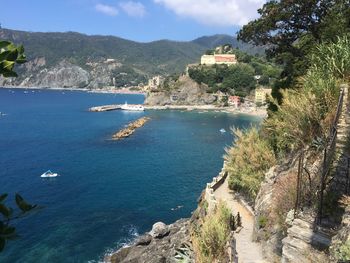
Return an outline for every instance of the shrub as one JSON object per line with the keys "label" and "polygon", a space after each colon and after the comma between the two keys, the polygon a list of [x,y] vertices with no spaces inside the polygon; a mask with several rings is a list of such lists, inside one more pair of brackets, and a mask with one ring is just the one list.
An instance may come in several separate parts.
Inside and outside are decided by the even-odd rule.
{"label": "shrub", "polygon": [[336,248],[335,248],[333,252],[335,257],[335,258],[341,262],[349,262],[350,260],[350,240],[347,240],[345,243],[341,244]]}
{"label": "shrub", "polygon": [[264,177],[265,172],[275,163],[275,157],[272,149],[269,145],[267,141],[261,138],[256,127],[253,127],[245,132],[234,128],[233,132],[236,137],[235,144],[231,147],[226,149],[226,153],[225,158],[227,162],[226,169],[229,175],[229,187],[244,194],[249,198],[253,200],[256,196]]}
{"label": "shrub", "polygon": [[192,238],[198,262],[207,263],[216,262],[214,261],[221,262],[226,256],[226,245],[229,239],[230,235],[230,217],[231,213],[224,203],[219,203],[214,213],[205,217],[202,227],[197,230]]}
{"label": "shrub", "polygon": [[[283,97],[283,104],[278,106],[278,111],[273,113],[263,124],[263,129],[277,153],[288,153],[302,148],[310,144],[315,137],[323,137],[324,131],[324,126],[322,124],[324,116],[321,112],[322,107],[315,95],[309,92],[305,93],[293,90],[282,91]],[[328,130],[329,125],[326,125]]]}
{"label": "shrub", "polygon": [[261,228],[265,228],[268,222],[268,218],[265,216],[262,215],[258,217],[258,225],[259,229]]}
{"label": "shrub", "polygon": [[[334,43],[329,44],[325,43],[316,47],[314,52],[309,57],[310,63],[310,67],[305,76],[299,80],[299,90],[288,90],[282,92],[283,100],[283,104],[278,106],[278,111],[271,114],[269,119],[263,124],[263,128],[266,132],[275,150],[280,153],[287,153],[304,147],[309,144],[316,138],[324,138],[330,126],[330,122],[335,110],[339,95],[339,83],[342,81],[348,81],[350,77],[350,36],[344,36]],[[277,105],[276,100],[273,104]]]}
{"label": "shrub", "polygon": [[339,91],[339,81],[349,81],[350,75],[350,36],[343,36],[334,43],[326,43],[318,45],[310,57],[310,67],[304,78],[302,78],[302,84],[306,92],[311,92],[317,96],[318,100],[323,106],[323,112],[327,113],[329,111],[336,105]]}

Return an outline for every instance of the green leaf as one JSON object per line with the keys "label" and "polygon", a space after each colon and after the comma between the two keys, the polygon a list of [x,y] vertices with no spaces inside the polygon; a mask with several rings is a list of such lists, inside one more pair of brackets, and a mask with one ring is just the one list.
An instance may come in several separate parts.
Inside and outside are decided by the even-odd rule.
{"label": "green leaf", "polygon": [[7,197],[9,195],[5,193],[5,194],[0,195],[0,202],[4,201]]}
{"label": "green leaf", "polygon": [[14,66],[15,62],[13,61],[9,61],[5,60],[5,61],[0,62],[0,68],[3,68],[4,70],[8,70],[12,71],[12,69]]}
{"label": "green leaf", "polygon": [[21,46],[18,46],[17,51],[18,49],[19,54],[23,54],[24,53],[24,49],[23,45],[19,45]]}
{"label": "green leaf", "polygon": [[1,71],[1,68],[0,70],[0,76],[1,74],[5,77],[16,77],[18,76],[16,72],[12,71]]}
{"label": "green leaf", "polygon": [[12,50],[14,51],[10,51],[10,52],[7,56],[6,60],[8,61],[15,62],[17,60],[18,56],[18,50],[16,49]]}
{"label": "green leaf", "polygon": [[27,212],[31,210],[36,207],[36,205],[32,205],[28,203],[18,194],[16,194],[15,198],[17,206],[24,212]]}
{"label": "green leaf", "polygon": [[2,234],[7,236],[11,236],[11,235],[15,234],[15,227],[6,227],[5,230],[3,230]]}
{"label": "green leaf", "polygon": [[0,49],[3,48],[4,48],[10,45],[12,43],[8,41],[0,41]]}
{"label": "green leaf", "polygon": [[0,238],[0,252],[3,251],[4,248],[6,243],[6,239],[1,237]]}
{"label": "green leaf", "polygon": [[7,60],[8,55],[12,52],[7,50],[6,51],[0,52],[0,61],[4,61]]}
{"label": "green leaf", "polygon": [[11,210],[3,204],[0,203],[0,212],[4,217],[9,218],[11,214]]}

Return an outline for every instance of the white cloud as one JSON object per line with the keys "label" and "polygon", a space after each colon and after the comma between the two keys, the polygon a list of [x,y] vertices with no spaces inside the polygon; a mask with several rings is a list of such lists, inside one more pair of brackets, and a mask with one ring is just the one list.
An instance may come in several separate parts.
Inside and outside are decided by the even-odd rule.
{"label": "white cloud", "polygon": [[238,25],[240,26],[245,24],[252,19],[257,17],[257,9],[261,7],[267,0],[154,0],[154,2],[163,5],[174,12],[179,16],[192,18],[201,23],[209,25],[228,26]]}
{"label": "white cloud", "polygon": [[101,4],[100,3],[95,5],[95,10],[102,13],[106,15],[112,16],[116,16],[118,13],[118,9],[114,7],[109,5]]}
{"label": "white cloud", "polygon": [[125,2],[123,2],[119,4],[121,9],[130,16],[135,17],[142,17],[146,14],[146,10],[143,4],[139,2],[129,1]]}

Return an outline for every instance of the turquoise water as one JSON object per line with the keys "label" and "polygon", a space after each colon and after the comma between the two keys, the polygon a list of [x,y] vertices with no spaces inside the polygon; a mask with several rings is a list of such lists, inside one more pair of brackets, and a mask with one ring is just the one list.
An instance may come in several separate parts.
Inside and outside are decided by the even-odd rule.
{"label": "turquoise water", "polygon": [[[209,113],[170,111],[148,111],[141,113],[117,111],[97,113],[88,112],[86,109],[92,106],[115,103],[143,103],[144,96],[139,95],[124,95],[96,94],[79,92],[39,91],[25,93],[21,90],[14,90],[0,89],[0,111],[8,114],[0,117],[0,193],[7,192],[12,197],[17,191],[29,201],[41,205],[43,209],[16,223],[17,230],[21,237],[8,243],[4,253],[0,253],[0,262],[46,262],[98,262],[106,252],[119,247],[139,234],[149,230],[154,222],[159,221],[170,223],[182,217],[189,217],[196,206],[196,201],[205,185],[221,169],[224,147],[231,144],[233,137],[229,132],[222,134],[218,131],[223,128],[228,131],[231,126],[246,127],[253,123],[258,123],[260,119],[241,115],[236,116],[223,113]],[[113,133],[143,115],[150,116],[152,120],[136,132],[132,137],[119,141],[108,140]],[[62,176],[43,180],[39,175],[49,169],[58,172]],[[183,206],[180,210],[171,210],[178,206]]]}

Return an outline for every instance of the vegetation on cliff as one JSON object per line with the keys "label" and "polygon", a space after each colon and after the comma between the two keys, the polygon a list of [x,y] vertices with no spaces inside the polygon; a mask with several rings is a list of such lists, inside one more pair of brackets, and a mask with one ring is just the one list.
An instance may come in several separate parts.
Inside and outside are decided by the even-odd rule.
{"label": "vegetation on cliff", "polygon": [[[274,157],[278,161],[289,155],[307,147],[315,147],[323,143],[328,133],[334,113],[339,94],[339,83],[342,81],[348,81],[350,74],[350,53],[349,36],[344,36],[334,43],[330,44],[322,44],[318,46],[312,54],[308,57],[311,65],[312,65],[305,76],[298,80],[298,88],[283,91],[283,103],[278,105],[278,112],[270,112],[270,117],[263,122],[259,133],[254,129],[245,133],[235,131],[237,137],[235,145],[227,150],[227,154],[226,158],[230,161],[228,167],[231,182],[237,182],[231,184],[234,189],[239,189],[238,184],[242,184],[249,181],[248,188],[255,189],[255,194],[264,176],[256,177],[254,172],[250,172],[243,176],[244,171],[258,171],[263,173],[274,164]],[[260,153],[263,154],[252,161],[250,157]],[[243,152],[243,157],[248,150],[249,154],[247,158],[241,157]],[[239,167],[239,172],[235,172],[237,164]],[[249,178],[259,178],[257,182]],[[255,198],[254,193],[249,197]],[[266,154],[270,158],[263,158]],[[260,144],[260,148],[265,150],[258,150]]]}
{"label": "vegetation on cliff", "polygon": [[[273,63],[260,56],[254,56],[238,50],[232,50],[232,53],[236,54],[238,63],[234,65],[205,65],[191,66],[188,70],[189,76],[198,83],[206,83],[210,88],[209,92],[215,92],[219,90],[223,92],[227,92],[233,94],[244,97],[249,95],[250,91],[257,86],[255,85],[272,86],[280,74],[280,68]],[[259,75],[259,80],[254,78]]]}
{"label": "vegetation on cliff", "polygon": [[227,170],[230,174],[229,183],[230,188],[234,190],[242,193],[253,200],[256,196],[259,190],[261,182],[264,179],[266,170],[276,163],[275,156],[272,148],[267,141],[261,138],[257,127],[253,127],[244,132],[238,129],[233,130],[236,140],[235,138],[234,146],[226,149],[226,154],[225,158],[227,162]]}
{"label": "vegetation on cliff", "polygon": [[[264,234],[258,238],[267,240],[272,235],[278,235],[279,243],[287,234],[286,230],[288,226],[286,220],[288,213],[295,208],[297,189],[298,159],[301,153],[307,154],[300,169],[304,169],[305,177],[301,183],[303,191],[300,195],[299,205],[305,210],[312,211],[317,214],[319,207],[320,189],[321,181],[318,169],[319,161],[323,156],[323,149],[328,145],[329,129],[333,122],[340,93],[340,83],[349,83],[350,77],[350,35],[339,36],[334,43],[324,43],[317,45],[306,59],[310,65],[305,75],[295,80],[295,88],[282,91],[283,99],[281,104],[278,100],[273,101],[277,106],[277,111],[271,111],[268,118],[264,120],[259,130],[254,129],[244,132],[235,130],[236,142],[231,148],[227,149],[226,160],[228,160],[226,169],[229,174],[230,188],[242,193],[252,202],[256,201],[257,193],[262,190],[261,185],[263,181],[266,187],[258,196],[258,227]],[[324,201],[325,213],[333,223],[337,222],[339,207],[337,201],[342,193],[335,192],[330,188],[331,182],[326,182],[324,194]],[[347,243],[336,248],[337,257],[341,259],[348,253]],[[266,173],[274,164],[278,164],[275,168]],[[334,167],[329,171],[333,174],[337,172]],[[266,199],[270,200],[267,205]]]}
{"label": "vegetation on cliff", "polygon": [[[226,35],[217,35],[200,38],[192,41],[184,42],[162,40],[145,43],[136,42],[112,36],[90,36],[74,32],[56,33],[27,32],[7,29],[0,29],[0,39],[6,39],[25,46],[29,64],[25,66],[18,67],[17,71],[21,75],[16,81],[17,85],[26,78],[31,76],[35,78],[41,70],[59,67],[62,61],[78,66],[90,73],[95,67],[90,65],[96,63],[101,65],[108,59],[113,59],[121,66],[114,69],[103,82],[104,85],[112,85],[112,78],[115,78],[115,84],[117,87],[127,85],[136,85],[140,83],[145,83],[148,78],[154,75],[167,75],[182,72],[187,64],[197,62],[202,54],[209,48],[228,43],[232,45],[248,52],[262,53],[264,48],[258,47],[254,48],[252,45],[238,41],[234,37]],[[92,74],[91,78],[96,79],[100,77]]]}
{"label": "vegetation on cliff", "polygon": [[310,60],[305,59],[310,53],[314,52],[314,47],[322,42],[327,43],[336,41],[337,37],[350,32],[350,2],[346,0],[333,1],[317,0],[304,1],[302,0],[284,0],[280,1],[269,1],[258,10],[260,17],[250,22],[241,29],[238,35],[239,39],[259,45],[268,45],[267,56],[274,59],[284,67],[278,83],[274,88],[273,96],[281,101],[282,96],[277,90],[288,87],[294,88],[296,84],[299,76],[305,75],[310,64]]}
{"label": "vegetation on cliff", "polygon": [[223,262],[227,259],[226,250],[226,246],[228,241],[230,237],[230,222],[231,214],[230,210],[226,207],[225,203],[219,203],[214,213],[205,216],[199,224],[193,231],[192,238],[193,245],[196,252],[197,261],[202,263]]}

